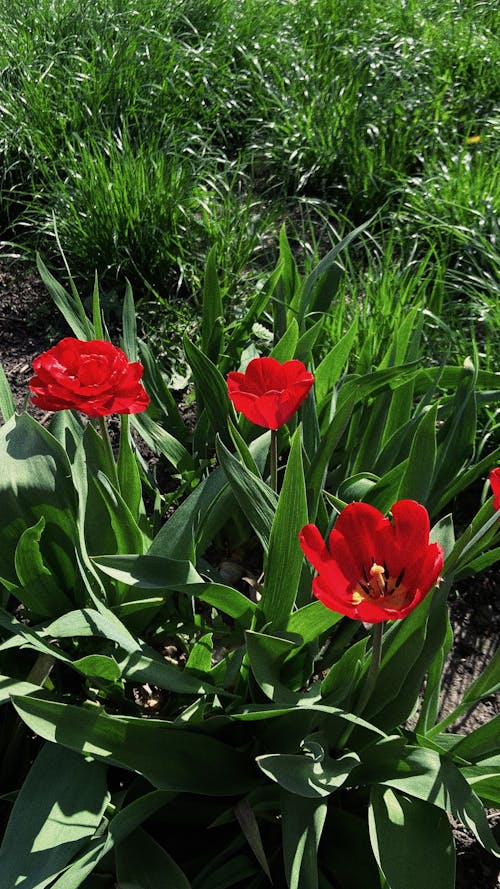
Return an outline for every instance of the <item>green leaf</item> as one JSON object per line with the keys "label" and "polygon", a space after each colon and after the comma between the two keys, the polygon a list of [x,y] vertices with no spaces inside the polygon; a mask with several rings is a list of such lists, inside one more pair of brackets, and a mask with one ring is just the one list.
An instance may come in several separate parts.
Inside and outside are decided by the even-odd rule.
{"label": "green leaf", "polygon": [[103,764],[86,761],[83,757],[55,744],[45,744],[36,759],[16,799],[5,833],[0,853],[0,885],[7,887],[21,885],[27,889],[42,889],[52,881],[93,835],[98,826],[109,798],[106,787],[106,770]]}
{"label": "green leaf", "polygon": [[3,422],[7,422],[15,413],[15,407],[10,386],[7,379],[5,372],[1,364],[0,365],[0,414],[3,418]]}
{"label": "green leaf", "polygon": [[45,523],[44,533],[40,541],[40,551],[43,562],[56,579],[62,590],[74,590],[76,582],[75,549],[78,545],[79,536],[76,524],[77,505],[76,494],[71,478],[71,468],[66,454],[58,441],[26,413],[12,418],[0,430],[0,577],[17,586],[17,577],[14,567],[14,553],[20,537],[26,528],[34,527],[43,516]]}
{"label": "green leaf", "polygon": [[317,852],[327,813],[327,804],[321,799],[314,799],[299,797],[284,790],[281,794],[281,803],[283,846],[285,873],[289,889],[299,889],[306,886],[310,889],[318,889],[318,863]]}
{"label": "green leaf", "polygon": [[438,404],[436,404],[424,414],[418,426],[414,436],[405,470],[399,488],[397,499],[412,499],[425,505],[431,489],[436,458],[436,419]]}
{"label": "green leaf", "polygon": [[[341,787],[347,779],[350,773],[360,762],[359,756],[352,751],[334,759],[327,755],[323,749],[317,750],[321,745],[315,744],[312,753],[306,752],[302,755],[288,754],[273,754],[261,755],[256,758],[257,763],[263,772],[287,791],[300,797],[317,799],[327,797]],[[304,742],[304,750],[307,751],[308,745]]]}
{"label": "green leaf", "polygon": [[326,355],[315,370],[314,375],[315,381],[314,385],[317,403],[321,407],[325,399],[330,395],[334,387],[337,383],[348,360],[353,345],[356,338],[358,326],[358,321],[356,318],[347,332],[332,348]]}
{"label": "green leaf", "polygon": [[266,550],[268,549],[272,526],[277,505],[277,497],[271,488],[239,462],[227,449],[221,441],[217,441],[216,448],[219,461],[230,485],[235,498]]}
{"label": "green leaf", "polygon": [[437,752],[429,749],[413,749],[404,759],[394,764],[392,776],[379,776],[378,783],[383,783],[406,794],[433,804],[459,820],[467,829],[471,831],[483,846],[500,858],[500,848],[496,842],[491,831],[482,805],[457,767],[447,757],[440,757]]}
{"label": "green leaf", "polygon": [[121,670],[115,659],[111,657],[100,655],[89,655],[73,661],[73,667],[86,676],[98,678],[111,682],[117,681],[121,675]]}
{"label": "green leaf", "polygon": [[216,366],[223,347],[223,308],[222,297],[217,276],[216,251],[215,245],[210,251],[206,260],[203,295],[201,330],[201,350]]}
{"label": "green leaf", "polygon": [[284,628],[288,622],[294,606],[303,562],[303,554],[299,544],[299,533],[308,520],[306,493],[302,461],[301,438],[301,430],[299,426],[293,437],[284,479],[272,525],[265,571],[265,579],[261,602],[259,606],[263,613],[265,621],[270,623],[274,629]]}
{"label": "green leaf", "polygon": [[292,613],[289,618],[286,627],[286,632],[301,635],[303,644],[307,644],[315,640],[325,632],[334,626],[341,620],[343,616],[334,612],[327,608],[320,601],[314,601]]}
{"label": "green leaf", "polygon": [[477,759],[481,759],[498,753],[500,746],[500,714],[498,714],[488,722],[480,726],[458,742],[451,748],[454,756],[458,756],[473,763]]}
{"label": "green leaf", "polygon": [[198,639],[191,650],[186,665],[186,669],[193,671],[197,671],[200,673],[208,673],[212,667],[213,644],[213,633],[210,632],[205,634]]}
{"label": "green leaf", "polygon": [[117,464],[117,471],[121,495],[131,514],[134,521],[138,521],[142,495],[142,488],[137,460],[132,449],[129,428],[129,416],[124,414],[120,416],[120,440]]}
{"label": "green leaf", "polygon": [[140,887],[140,889],[190,889],[190,884],[183,872],[168,853],[142,829],[137,829],[128,837],[126,842],[120,843],[115,850],[117,875],[120,886],[124,889],[128,887]]}
{"label": "green leaf", "polygon": [[37,268],[41,278],[54,302],[77,338],[83,340],[90,340],[94,338],[94,331],[91,324],[86,315],[84,307],[78,294],[76,288],[72,288],[72,295],[69,294],[47,269],[38,253],[37,252],[36,259]]}
{"label": "green leaf", "polygon": [[282,363],[293,359],[295,355],[297,345],[299,338],[299,330],[297,322],[294,317],[287,327],[283,335],[270,352],[270,356]]}
{"label": "green leaf", "polygon": [[29,697],[17,697],[12,699],[15,709],[28,727],[45,739],[58,743],[75,751],[142,774],[158,789],[215,796],[238,795],[248,791],[254,786],[255,776],[248,756],[210,736],[189,730],[184,726],[163,720],[110,716],[97,707],[86,708]]}
{"label": "green leaf", "polygon": [[136,362],[138,358],[137,330],[135,306],[132,288],[130,283],[127,278],[123,301],[122,312],[123,349],[130,362]]}
{"label": "green leaf", "polygon": [[236,415],[232,404],[228,396],[226,381],[214,363],[185,336],[183,342],[187,359],[192,371],[197,393],[201,399],[209,417],[213,436],[219,435],[225,442],[229,444],[229,435],[227,429],[227,422],[228,416],[236,425]]}
{"label": "green leaf", "polygon": [[15,566],[21,588],[16,589],[15,594],[18,599],[36,615],[44,617],[50,617],[72,609],[74,604],[57,583],[49,569],[44,565],[40,549],[40,543],[45,524],[45,520],[42,515],[36,525],[26,529],[20,536],[15,553]]}
{"label": "green leaf", "polygon": [[393,791],[389,788],[374,787],[370,794],[369,825],[372,847],[379,866],[391,889],[422,889],[422,872],[415,862],[429,860],[431,866],[425,868],[425,882],[427,889],[455,889],[455,857],[452,831],[446,814],[429,804]]}
{"label": "green leaf", "polygon": [[286,704],[294,704],[297,699],[297,694],[290,690],[280,679],[280,674],[284,661],[293,650],[296,644],[293,640],[281,638],[267,634],[263,634],[248,630],[245,635],[246,639],[248,657],[255,679],[264,692],[270,699]]}

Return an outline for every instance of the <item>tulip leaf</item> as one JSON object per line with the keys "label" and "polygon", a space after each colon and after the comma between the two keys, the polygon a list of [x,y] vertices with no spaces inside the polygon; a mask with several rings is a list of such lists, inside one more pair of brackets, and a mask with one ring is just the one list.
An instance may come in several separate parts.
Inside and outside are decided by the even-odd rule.
{"label": "tulip leaf", "polygon": [[15,407],[13,399],[12,392],[2,365],[0,363],[0,415],[3,419],[4,423],[8,421],[15,413]]}
{"label": "tulip leaf", "polygon": [[201,351],[217,366],[220,353],[223,349],[223,307],[222,296],[217,276],[216,247],[214,246],[209,252],[206,263],[204,279],[201,328]]}
{"label": "tulip leaf", "polygon": [[184,341],[184,348],[188,362],[191,368],[198,397],[203,405],[209,417],[213,438],[217,433],[227,443],[229,443],[229,435],[227,429],[227,422],[228,416],[236,425],[236,415],[232,404],[227,393],[227,384],[221,373],[214,363],[185,336]]}
{"label": "tulip leaf", "polygon": [[[442,809],[462,823],[464,827],[471,831],[483,846],[500,858],[500,849],[492,833],[482,805],[458,768],[446,757],[441,757],[436,751],[428,749],[412,749],[407,756],[393,764],[392,776],[380,775],[378,782],[389,786],[405,794],[428,802]],[[498,724],[495,731],[498,740]]]}
{"label": "tulip leaf", "polygon": [[21,885],[27,889],[42,889],[50,883],[88,841],[97,829],[109,799],[106,786],[106,770],[104,764],[87,761],[81,756],[56,744],[47,743],[42,748],[30,770],[16,799],[5,833],[0,853],[0,885],[7,887]]}
{"label": "tulip leaf", "polygon": [[29,696],[11,698],[15,709],[28,727],[42,737],[75,751],[142,774],[158,789],[215,796],[238,795],[246,792],[252,788],[255,778],[250,759],[246,755],[208,735],[186,729],[184,725],[154,719],[146,720],[135,717],[110,716],[100,708],[85,708]]}
{"label": "tulip leaf", "polygon": [[334,760],[323,751],[319,756],[315,750],[312,755],[308,753],[300,754],[265,754],[257,757],[257,763],[264,773],[286,790],[301,797],[317,799],[327,797],[341,787],[347,779],[350,773],[360,762],[359,756],[353,752],[347,753]]}
{"label": "tulip leaf", "polygon": [[111,682],[117,681],[121,675],[121,671],[120,667],[114,658],[102,655],[88,655],[73,661],[73,667],[86,676],[98,678]]}
{"label": "tulip leaf", "polygon": [[131,445],[131,438],[129,428],[129,419],[128,415],[121,415],[120,419],[121,425],[119,450],[117,462],[117,471],[121,495],[130,512],[134,522],[138,523],[140,507],[142,498],[142,488],[137,460]]}
{"label": "tulip leaf", "polygon": [[235,458],[219,439],[216,445],[218,458],[236,499],[267,552],[277,503],[277,497],[270,487],[252,473]]}
{"label": "tulip leaf", "polygon": [[397,499],[413,499],[425,505],[427,503],[432,484],[436,455],[436,418],[438,405],[436,402],[431,409],[425,412],[416,430],[412,443],[408,459],[398,492]]}
{"label": "tulip leaf", "polygon": [[426,859],[432,849],[432,866],[426,869],[425,882],[428,889],[452,889],[455,885],[455,857],[452,831],[446,814],[430,804],[417,799],[412,799],[389,788],[373,787],[371,793],[369,815],[369,825],[372,847],[379,866],[391,889],[421,889],[422,873],[415,863]]}
{"label": "tulip leaf", "polygon": [[478,727],[465,737],[460,739],[451,748],[454,756],[458,756],[473,763],[477,759],[482,759],[498,752],[500,732],[500,714],[497,714],[488,722]]}
{"label": "tulip leaf", "polygon": [[252,631],[246,631],[247,654],[255,679],[264,692],[271,700],[286,704],[294,704],[297,699],[297,694],[289,689],[280,679],[280,673],[285,659],[293,650],[297,643],[290,639],[280,638],[267,634],[259,633]]}
{"label": "tulip leaf", "polygon": [[127,838],[127,842],[122,842],[116,847],[115,854],[117,875],[120,887],[136,886],[142,889],[190,889],[190,885],[184,873],[162,846],[157,843],[148,833],[139,827]]}
{"label": "tulip leaf", "polygon": [[21,587],[14,591],[17,598],[36,615],[43,617],[52,617],[56,614],[73,609],[73,603],[59,586],[50,570],[44,564],[40,549],[40,543],[46,520],[41,516],[37,524],[32,527],[26,528],[19,538],[15,553],[15,566]]}
{"label": "tulip leaf", "polygon": [[318,889],[318,861],[317,852],[327,813],[327,804],[321,799],[304,798],[283,790],[280,797],[282,817],[283,851],[286,877],[288,889],[298,889],[306,885],[310,889]]}
{"label": "tulip leaf", "polygon": [[[179,560],[195,558],[195,545],[201,556],[205,546],[210,542],[231,513],[235,503],[223,470],[219,467],[204,479],[180,505],[159,531],[152,543],[148,554],[152,556],[174,558]],[[222,516],[217,513],[217,520],[214,520],[214,513],[222,503]],[[205,538],[206,544],[199,543]],[[209,531],[205,532],[208,524]]]}
{"label": "tulip leaf", "polygon": [[302,638],[302,644],[307,644],[315,640],[324,633],[342,620],[343,615],[337,613],[325,607],[324,604],[318,601],[314,601],[293,612],[289,616],[286,628],[287,633],[299,634]]}
{"label": "tulip leaf", "polygon": [[296,355],[296,349],[299,337],[299,329],[296,319],[293,317],[282,336],[270,352],[270,356],[282,363],[293,359]]}
{"label": "tulip leaf", "polygon": [[20,537],[26,528],[33,527],[43,517],[45,521],[43,536],[40,540],[40,552],[44,563],[54,576],[61,589],[74,590],[76,585],[75,552],[79,538],[75,517],[77,513],[76,493],[71,480],[71,470],[67,455],[57,440],[27,413],[11,418],[0,430],[0,577],[12,584],[17,585],[17,577],[14,568],[14,553]]}
{"label": "tulip leaf", "polygon": [[317,403],[321,408],[325,399],[330,396],[333,388],[337,383],[348,360],[354,342],[357,334],[358,324],[357,318],[344,335],[326,355],[314,371],[315,382],[314,386]]}
{"label": "tulip leaf", "polygon": [[260,607],[266,621],[270,622],[274,629],[281,629],[285,627],[294,608],[303,562],[303,555],[299,543],[299,531],[307,524],[308,518],[305,483],[302,463],[301,430],[299,426],[293,437],[284,479],[270,534],[269,548],[264,575],[265,579]]}

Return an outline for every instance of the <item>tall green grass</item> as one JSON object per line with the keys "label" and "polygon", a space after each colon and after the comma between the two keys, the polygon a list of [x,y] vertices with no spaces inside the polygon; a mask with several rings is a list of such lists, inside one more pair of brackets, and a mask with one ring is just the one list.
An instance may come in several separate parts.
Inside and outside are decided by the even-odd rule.
{"label": "tall green grass", "polygon": [[405,0],[294,0],[88,0],[0,0],[0,190],[0,211],[6,239],[49,252],[54,244],[54,219],[72,270],[89,279],[95,269],[108,284],[125,275],[163,300],[176,293],[197,298],[205,256],[215,243],[218,250],[222,290],[241,299],[276,255],[277,234],[283,218],[305,264],[336,232],[378,214],[376,260],[359,251],[360,292],[371,262],[388,268],[380,273],[387,288],[394,262],[406,275],[420,259],[435,275],[422,295],[430,312],[445,311],[456,326],[482,306],[480,317],[497,318],[498,291],[488,289],[498,269],[497,213],[500,205],[499,152],[500,61],[499,12],[495,0]]}

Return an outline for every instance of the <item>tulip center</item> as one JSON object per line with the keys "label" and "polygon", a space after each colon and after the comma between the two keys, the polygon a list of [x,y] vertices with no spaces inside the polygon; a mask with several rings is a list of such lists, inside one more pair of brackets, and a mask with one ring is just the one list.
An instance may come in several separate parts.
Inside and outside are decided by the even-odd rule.
{"label": "tulip center", "polygon": [[400,607],[405,601],[407,594],[407,590],[402,584],[405,569],[403,568],[397,577],[391,575],[386,564],[380,565],[373,560],[368,572],[363,565],[363,579],[359,579],[353,591],[352,600],[354,605],[358,605],[363,601],[369,599],[376,600],[384,598],[386,607]]}

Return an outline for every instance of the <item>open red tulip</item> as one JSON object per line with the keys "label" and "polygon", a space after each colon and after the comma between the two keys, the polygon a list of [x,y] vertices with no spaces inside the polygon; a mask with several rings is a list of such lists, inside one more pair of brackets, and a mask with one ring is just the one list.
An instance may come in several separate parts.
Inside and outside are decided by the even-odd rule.
{"label": "open red tulip", "polygon": [[498,467],[491,471],[489,478],[490,483],[494,497],[493,503],[493,507],[495,511],[500,509],[500,467]]}
{"label": "open red tulip", "polygon": [[314,382],[314,377],[298,359],[281,363],[271,356],[251,359],[244,373],[233,371],[227,375],[228,394],[236,409],[242,412],[246,418],[257,425],[276,430],[290,419],[306,398]]}
{"label": "open red tulip", "polygon": [[148,407],[149,397],[141,383],[143,368],[139,362],[130,362],[123,351],[109,342],[101,340],[84,341],[67,336],[54,346],[36,358],[33,363],[34,374],[29,383],[32,402],[41,409],[52,411],[71,409],[77,410],[91,417],[107,416],[114,413],[132,414],[144,411]]}
{"label": "open red tulip", "polygon": [[437,582],[444,563],[444,553],[439,543],[429,543],[430,524],[428,513],[424,506],[412,500],[400,500],[392,506],[392,521],[371,505],[360,502],[351,503],[340,514],[326,544],[316,526],[309,524],[300,531],[300,544],[307,558],[318,572],[313,582],[313,594],[329,608],[348,617],[372,624],[404,617],[418,605]]}

